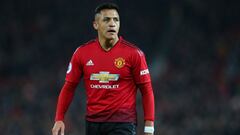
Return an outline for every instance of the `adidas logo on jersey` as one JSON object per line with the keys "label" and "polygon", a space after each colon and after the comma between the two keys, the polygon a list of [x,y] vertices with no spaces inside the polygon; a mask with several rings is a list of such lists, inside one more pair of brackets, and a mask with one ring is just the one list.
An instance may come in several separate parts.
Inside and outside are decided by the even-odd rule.
{"label": "adidas logo on jersey", "polygon": [[94,64],[92,60],[89,60],[86,64],[86,66],[93,66]]}

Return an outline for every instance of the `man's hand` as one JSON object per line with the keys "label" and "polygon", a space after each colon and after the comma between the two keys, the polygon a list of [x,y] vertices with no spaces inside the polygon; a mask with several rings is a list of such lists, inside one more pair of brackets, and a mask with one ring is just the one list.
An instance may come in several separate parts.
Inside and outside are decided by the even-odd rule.
{"label": "man's hand", "polygon": [[64,135],[65,125],[63,121],[56,121],[53,128],[52,129],[52,135],[58,135],[60,131],[61,135]]}

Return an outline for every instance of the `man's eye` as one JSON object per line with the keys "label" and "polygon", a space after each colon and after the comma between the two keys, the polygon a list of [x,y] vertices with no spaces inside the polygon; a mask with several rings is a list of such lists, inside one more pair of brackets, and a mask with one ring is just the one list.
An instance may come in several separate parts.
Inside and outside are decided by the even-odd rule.
{"label": "man's eye", "polygon": [[103,20],[104,22],[108,22],[110,20],[108,18],[104,18]]}
{"label": "man's eye", "polygon": [[118,18],[114,18],[114,21],[117,22],[120,20]]}

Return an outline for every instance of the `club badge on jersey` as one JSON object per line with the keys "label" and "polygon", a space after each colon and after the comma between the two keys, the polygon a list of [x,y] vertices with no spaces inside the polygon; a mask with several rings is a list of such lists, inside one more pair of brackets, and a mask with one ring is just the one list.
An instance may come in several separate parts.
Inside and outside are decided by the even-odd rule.
{"label": "club badge on jersey", "polygon": [[120,58],[115,59],[114,63],[117,68],[121,68],[124,67],[125,63],[125,59],[122,58],[122,57],[118,57]]}

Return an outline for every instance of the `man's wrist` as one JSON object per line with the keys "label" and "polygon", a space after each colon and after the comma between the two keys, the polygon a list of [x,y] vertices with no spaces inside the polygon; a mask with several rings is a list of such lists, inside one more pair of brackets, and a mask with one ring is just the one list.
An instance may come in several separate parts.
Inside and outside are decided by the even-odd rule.
{"label": "man's wrist", "polygon": [[145,122],[144,133],[149,134],[153,134],[154,132],[154,121],[149,120],[145,120]]}
{"label": "man's wrist", "polygon": [[154,127],[152,126],[145,126],[144,129],[144,133],[148,133],[153,134],[154,132]]}

